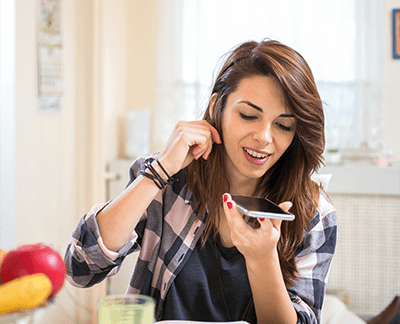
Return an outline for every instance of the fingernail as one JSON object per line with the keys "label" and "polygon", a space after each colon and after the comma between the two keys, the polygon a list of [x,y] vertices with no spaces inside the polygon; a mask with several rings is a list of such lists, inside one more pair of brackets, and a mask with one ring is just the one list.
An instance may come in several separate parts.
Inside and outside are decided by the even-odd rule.
{"label": "fingernail", "polygon": [[259,218],[258,218],[260,222],[262,222],[266,219],[261,217]]}
{"label": "fingernail", "polygon": [[223,197],[224,202],[227,202],[228,198],[228,195],[226,194],[224,194]]}
{"label": "fingernail", "polygon": [[232,209],[233,205],[232,206],[232,202],[228,201],[230,202],[227,202],[227,205],[229,209]]}

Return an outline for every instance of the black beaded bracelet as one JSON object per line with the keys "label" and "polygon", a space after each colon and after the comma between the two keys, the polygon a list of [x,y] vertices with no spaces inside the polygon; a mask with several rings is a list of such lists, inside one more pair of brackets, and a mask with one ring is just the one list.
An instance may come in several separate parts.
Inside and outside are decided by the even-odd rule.
{"label": "black beaded bracelet", "polygon": [[[146,170],[140,172],[142,173],[141,174],[149,179],[150,179],[156,184],[159,189],[163,189],[168,185],[172,184],[173,182],[173,178],[168,175],[168,174],[157,158],[149,158],[144,161],[144,165],[146,168]],[[158,173],[151,164],[154,160],[155,161],[157,162],[161,169],[167,177],[167,180],[164,180]],[[147,169],[150,173],[146,172]]]}

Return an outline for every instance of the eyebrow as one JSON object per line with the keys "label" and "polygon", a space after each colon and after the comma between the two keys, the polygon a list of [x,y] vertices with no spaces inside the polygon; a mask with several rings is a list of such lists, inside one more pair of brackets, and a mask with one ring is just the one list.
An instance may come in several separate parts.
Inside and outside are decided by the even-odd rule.
{"label": "eyebrow", "polygon": [[[248,101],[241,101],[238,103],[244,103],[250,106],[258,111],[263,113],[264,112],[263,109],[252,103]],[[294,118],[294,115],[292,114],[282,114],[280,115],[279,116],[279,117],[290,118]]]}

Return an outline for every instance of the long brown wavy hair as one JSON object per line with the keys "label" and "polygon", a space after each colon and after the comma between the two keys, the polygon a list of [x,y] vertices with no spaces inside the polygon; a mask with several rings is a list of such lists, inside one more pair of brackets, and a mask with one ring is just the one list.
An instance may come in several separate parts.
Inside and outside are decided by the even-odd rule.
{"label": "long brown wavy hair", "polygon": [[[294,254],[300,244],[318,205],[319,195],[319,186],[310,179],[311,174],[319,168],[323,162],[323,154],[325,143],[323,106],[310,68],[301,55],[291,48],[277,41],[265,40],[259,43],[252,41],[243,43],[231,51],[216,78],[211,93],[217,96],[211,110],[211,98],[203,118],[216,128],[222,139],[222,118],[228,96],[237,89],[240,82],[245,78],[253,76],[267,76],[277,81],[283,91],[286,106],[296,119],[296,129],[293,141],[283,155],[265,174],[259,181],[253,196],[267,197],[274,202],[292,201],[293,205],[290,211],[297,216],[293,222],[282,222],[280,239],[278,243],[278,252],[283,276],[287,287],[295,283],[297,272]],[[188,185],[197,203],[198,218],[203,214],[208,206],[208,213],[202,238],[204,243],[213,230],[217,231],[223,213],[222,198],[223,193],[231,191],[225,167],[225,149],[223,145],[214,145],[208,160],[199,159],[192,162],[188,168]]]}

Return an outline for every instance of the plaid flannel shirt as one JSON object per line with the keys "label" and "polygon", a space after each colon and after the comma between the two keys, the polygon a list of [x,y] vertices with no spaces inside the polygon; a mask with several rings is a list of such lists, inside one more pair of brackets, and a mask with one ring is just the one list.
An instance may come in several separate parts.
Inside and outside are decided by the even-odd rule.
{"label": "plaid flannel shirt", "polygon": [[[90,211],[81,218],[77,227],[73,233],[65,255],[65,260],[67,267],[67,280],[73,285],[79,287],[89,287],[116,273],[124,258],[133,251],[140,250],[138,260],[126,293],[150,295],[156,300],[156,319],[159,320],[163,312],[163,304],[170,285],[186,262],[201,236],[205,214],[196,221],[197,216],[194,212],[194,198],[187,186],[185,170],[181,170],[174,178],[174,183],[159,193],[149,206],[125,245],[117,252],[110,251],[104,246],[95,217],[108,203],[93,206]],[[311,222],[311,227],[305,234],[303,242],[295,253],[299,280],[287,290],[298,315],[298,323],[319,323],[328,275],[336,244],[336,217],[334,208],[325,194],[321,193],[318,210]],[[144,168],[143,159],[137,159],[130,168],[130,185]]]}

